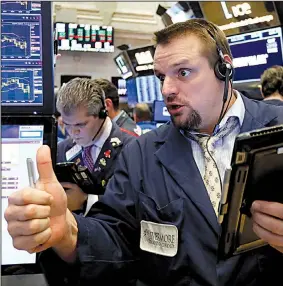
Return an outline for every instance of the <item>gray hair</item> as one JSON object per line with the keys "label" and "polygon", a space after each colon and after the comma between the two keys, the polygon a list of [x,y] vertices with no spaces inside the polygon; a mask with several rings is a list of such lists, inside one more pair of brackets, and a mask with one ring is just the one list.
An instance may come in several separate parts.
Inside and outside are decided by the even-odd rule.
{"label": "gray hair", "polygon": [[60,113],[64,113],[68,115],[72,113],[80,107],[85,107],[88,111],[88,115],[98,116],[99,112],[103,108],[105,99],[105,95],[103,90],[94,80],[85,78],[75,78],[70,81],[61,87],[57,95],[57,100],[56,105],[57,109]]}

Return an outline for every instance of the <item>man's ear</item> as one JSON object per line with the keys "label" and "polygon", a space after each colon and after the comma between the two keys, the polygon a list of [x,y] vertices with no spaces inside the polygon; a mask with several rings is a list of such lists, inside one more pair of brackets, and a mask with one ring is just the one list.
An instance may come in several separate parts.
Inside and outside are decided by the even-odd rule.
{"label": "man's ear", "polygon": [[111,99],[107,98],[106,100],[105,98],[105,105],[107,110],[110,109],[114,108],[113,107],[113,103]]}
{"label": "man's ear", "polygon": [[233,68],[233,62],[229,55],[227,54],[224,55],[224,60],[229,63],[230,63]]}

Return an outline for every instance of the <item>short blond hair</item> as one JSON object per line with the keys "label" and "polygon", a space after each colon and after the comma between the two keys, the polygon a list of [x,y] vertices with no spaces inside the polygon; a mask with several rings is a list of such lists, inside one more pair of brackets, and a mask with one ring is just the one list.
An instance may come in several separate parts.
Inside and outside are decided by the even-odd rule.
{"label": "short blond hair", "polygon": [[77,108],[83,107],[87,108],[88,115],[98,116],[100,111],[104,105],[105,96],[103,90],[98,83],[91,79],[83,78],[74,78],[60,88],[57,95],[57,100],[56,104],[57,110],[61,113],[70,114],[74,112]]}

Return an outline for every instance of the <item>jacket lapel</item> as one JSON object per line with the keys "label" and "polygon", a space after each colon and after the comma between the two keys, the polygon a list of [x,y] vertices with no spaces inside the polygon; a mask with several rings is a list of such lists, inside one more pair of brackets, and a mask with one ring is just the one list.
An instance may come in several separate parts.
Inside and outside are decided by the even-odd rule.
{"label": "jacket lapel", "polygon": [[194,159],[190,143],[176,128],[171,125],[165,138],[161,138],[157,141],[163,144],[155,154],[163,166],[177,183],[183,189],[185,197],[189,197],[209,223],[215,232],[219,233],[220,229],[211,202],[199,171]]}
{"label": "jacket lapel", "polygon": [[114,163],[123,145],[121,134],[117,128],[113,123],[112,129],[110,135],[107,139],[103,145],[101,150],[94,165],[94,170],[92,174],[96,184],[100,186],[103,193],[107,183],[110,177],[112,176],[114,167]]}

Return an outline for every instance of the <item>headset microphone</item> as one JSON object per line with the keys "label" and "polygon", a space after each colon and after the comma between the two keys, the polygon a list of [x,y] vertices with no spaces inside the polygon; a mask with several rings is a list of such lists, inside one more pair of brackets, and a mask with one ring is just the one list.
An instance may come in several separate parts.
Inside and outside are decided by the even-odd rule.
{"label": "headset microphone", "polygon": [[94,141],[96,137],[97,137],[101,130],[106,120],[106,119],[105,117],[100,127],[92,139],[92,141]]}

